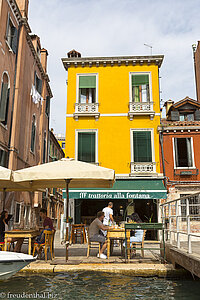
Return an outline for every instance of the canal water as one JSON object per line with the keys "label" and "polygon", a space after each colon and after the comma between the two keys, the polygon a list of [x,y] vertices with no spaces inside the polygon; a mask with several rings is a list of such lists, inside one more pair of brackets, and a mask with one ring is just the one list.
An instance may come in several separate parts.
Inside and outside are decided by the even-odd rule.
{"label": "canal water", "polygon": [[50,275],[19,275],[14,277],[9,280],[0,283],[0,299],[63,299],[61,300],[97,299],[106,300],[104,299],[114,300],[118,299],[125,300],[131,299],[154,300],[172,300],[176,299],[185,300],[200,300],[200,281],[191,279],[174,280],[170,279],[133,277],[119,274],[115,274],[91,272],[80,272],[78,273],[70,273]]}

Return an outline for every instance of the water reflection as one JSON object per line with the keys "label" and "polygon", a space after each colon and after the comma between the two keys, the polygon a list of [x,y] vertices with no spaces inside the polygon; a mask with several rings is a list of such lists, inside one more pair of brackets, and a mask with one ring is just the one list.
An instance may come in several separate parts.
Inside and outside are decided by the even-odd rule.
{"label": "water reflection", "polygon": [[[199,281],[187,280],[171,280],[155,278],[142,278],[116,274],[92,272],[82,272],[76,273],[57,274],[53,276],[47,275],[22,275],[14,277],[9,280],[0,283],[0,298],[2,293],[4,293],[4,299],[9,299],[8,293],[17,294],[32,294],[37,293],[38,297],[43,295],[42,299],[61,299],[65,300],[72,299],[78,300],[79,299],[107,299],[112,300],[123,299],[162,300],[174,300],[178,299],[185,300],[187,299],[194,300],[200,299],[199,292]],[[24,299],[31,299],[29,295],[29,298],[22,297]],[[36,297],[31,298],[36,300]],[[18,296],[16,299],[20,299]]]}

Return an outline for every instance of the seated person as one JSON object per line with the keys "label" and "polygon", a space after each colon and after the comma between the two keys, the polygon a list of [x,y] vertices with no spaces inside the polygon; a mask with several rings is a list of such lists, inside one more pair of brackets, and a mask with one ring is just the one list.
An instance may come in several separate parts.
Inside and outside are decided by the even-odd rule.
{"label": "seated person", "polygon": [[36,237],[35,242],[38,244],[42,244],[46,241],[45,240],[44,230],[48,230],[56,232],[55,231],[55,230],[53,226],[53,222],[52,222],[51,218],[47,217],[47,210],[45,209],[41,209],[40,212],[40,216],[43,221],[43,225],[44,229],[43,229],[38,237]]}
{"label": "seated person", "polygon": [[[12,215],[8,214],[9,213],[5,210],[1,212],[0,219],[0,242],[4,242],[5,235],[5,231],[8,231],[8,224],[10,220],[12,217]],[[12,243],[17,242],[17,243],[14,249],[15,252],[19,252],[21,251],[21,247],[23,243],[24,239],[22,238],[17,238],[15,239],[11,238],[13,239],[8,239],[8,241],[9,243],[14,242]]]}
{"label": "seated person", "polygon": [[[135,232],[134,236],[131,236],[130,239],[130,246],[131,246],[133,242],[134,245],[134,242],[138,242],[140,243],[142,242],[144,230],[138,229],[137,229],[133,232]],[[142,221],[137,213],[133,213],[130,217],[132,220],[133,221],[136,223],[142,223]],[[125,246],[125,241],[123,244],[124,248]]]}
{"label": "seated person", "polygon": [[107,256],[103,254],[103,253],[107,246],[107,242],[105,237],[101,232],[101,230],[106,231],[109,227],[110,226],[106,226],[102,223],[104,219],[104,213],[101,211],[100,210],[97,214],[97,218],[90,224],[89,229],[89,240],[92,242],[100,242],[101,244],[100,257],[98,253],[97,257],[99,257],[105,259],[107,258]]}

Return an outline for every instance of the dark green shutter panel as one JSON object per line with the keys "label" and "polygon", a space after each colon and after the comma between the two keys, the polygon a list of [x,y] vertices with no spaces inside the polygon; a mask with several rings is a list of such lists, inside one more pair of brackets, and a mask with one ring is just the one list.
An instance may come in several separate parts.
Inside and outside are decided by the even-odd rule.
{"label": "dark green shutter panel", "polygon": [[42,93],[42,80],[38,78],[38,91],[41,96]]}
{"label": "dark green shutter panel", "polygon": [[79,131],[78,136],[78,160],[91,163],[95,162],[95,133],[85,133],[87,132],[81,133]]}
{"label": "dark green shutter panel", "polygon": [[134,162],[152,162],[152,156],[151,137],[151,132],[149,131],[134,131],[133,134],[133,144],[134,158]]}
{"label": "dark green shutter panel", "polygon": [[79,88],[96,88],[96,76],[79,76]]}
{"label": "dark green shutter panel", "polygon": [[47,96],[46,99],[46,110],[45,111],[47,116],[51,115],[50,114],[50,96]]}
{"label": "dark green shutter panel", "polygon": [[200,121],[200,110],[196,110],[195,113],[195,120]]}
{"label": "dark green shutter panel", "polygon": [[177,111],[171,111],[171,120],[174,121],[179,121],[179,112]]}
{"label": "dark green shutter panel", "polygon": [[35,70],[34,75],[34,85],[36,88],[37,79],[37,75]]}
{"label": "dark green shutter panel", "polygon": [[132,84],[133,86],[148,85],[149,83],[149,75],[132,75]]}
{"label": "dark green shutter panel", "polygon": [[14,53],[16,54],[17,48],[18,33],[17,29],[14,27],[12,30],[12,35],[13,35],[11,47]]}
{"label": "dark green shutter panel", "polygon": [[8,84],[6,83],[2,83],[1,95],[0,104],[0,121],[5,121],[6,117],[7,99],[8,101]]}

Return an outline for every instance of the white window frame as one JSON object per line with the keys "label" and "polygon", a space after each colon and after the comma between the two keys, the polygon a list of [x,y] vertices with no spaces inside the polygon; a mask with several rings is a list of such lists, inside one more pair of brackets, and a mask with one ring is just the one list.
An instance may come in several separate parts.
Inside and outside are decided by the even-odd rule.
{"label": "white window frame", "polygon": [[172,138],[173,150],[173,155],[174,165],[174,169],[181,169],[179,170],[183,169],[181,170],[190,169],[196,169],[194,157],[194,150],[193,141],[193,137],[186,137],[189,138],[191,139],[191,143],[192,157],[192,165],[194,166],[190,167],[177,167],[176,165],[176,161],[175,146],[175,138],[186,138],[184,137],[174,137]]}
{"label": "white window frame", "polygon": [[[150,101],[148,102],[153,102],[152,91],[152,76],[151,72],[129,72],[129,102],[133,102],[132,99],[133,99],[132,90],[132,75],[148,75],[149,77],[149,87]],[[145,103],[144,101],[143,103]]]}
{"label": "white window frame", "polygon": [[[14,223],[16,224],[20,224],[21,219],[21,215],[22,203],[18,202],[15,202],[15,212]],[[16,222],[16,212],[17,204],[21,205],[20,206],[19,213],[19,222]]]}
{"label": "white window frame", "polygon": [[98,103],[98,80],[99,82],[98,78],[98,76],[99,78],[98,73],[80,73],[76,74],[76,103],[79,103],[79,77],[82,76],[96,76],[96,102],[94,103]]}
{"label": "white window frame", "polygon": [[134,153],[133,136],[133,132],[136,131],[150,131],[151,133],[151,144],[152,150],[151,148],[152,152],[152,162],[155,162],[155,153],[154,136],[154,129],[152,128],[134,128],[130,129],[130,136],[131,144],[130,142],[131,150],[131,162],[134,162]]}
{"label": "white window frame", "polygon": [[[10,44],[9,43],[8,39],[7,32],[6,33],[5,40],[10,52],[14,52],[13,51]],[[8,11],[7,23],[9,18],[9,20],[12,24],[12,26],[16,28],[15,24],[12,18],[10,13]]]}
{"label": "white window frame", "polygon": [[75,132],[75,159],[78,160],[78,133],[83,133],[81,132],[89,133],[93,133],[93,131],[96,135],[95,136],[95,151],[96,149],[95,156],[95,163],[98,163],[98,129],[76,129]]}
{"label": "white window frame", "polygon": [[31,217],[30,219],[31,215],[31,206],[30,205],[26,205],[24,206],[25,210],[24,217],[24,221],[25,223],[27,212],[27,208],[29,207],[30,208],[29,213],[28,220],[28,224],[26,224],[24,223],[25,226],[30,225],[30,223]]}

